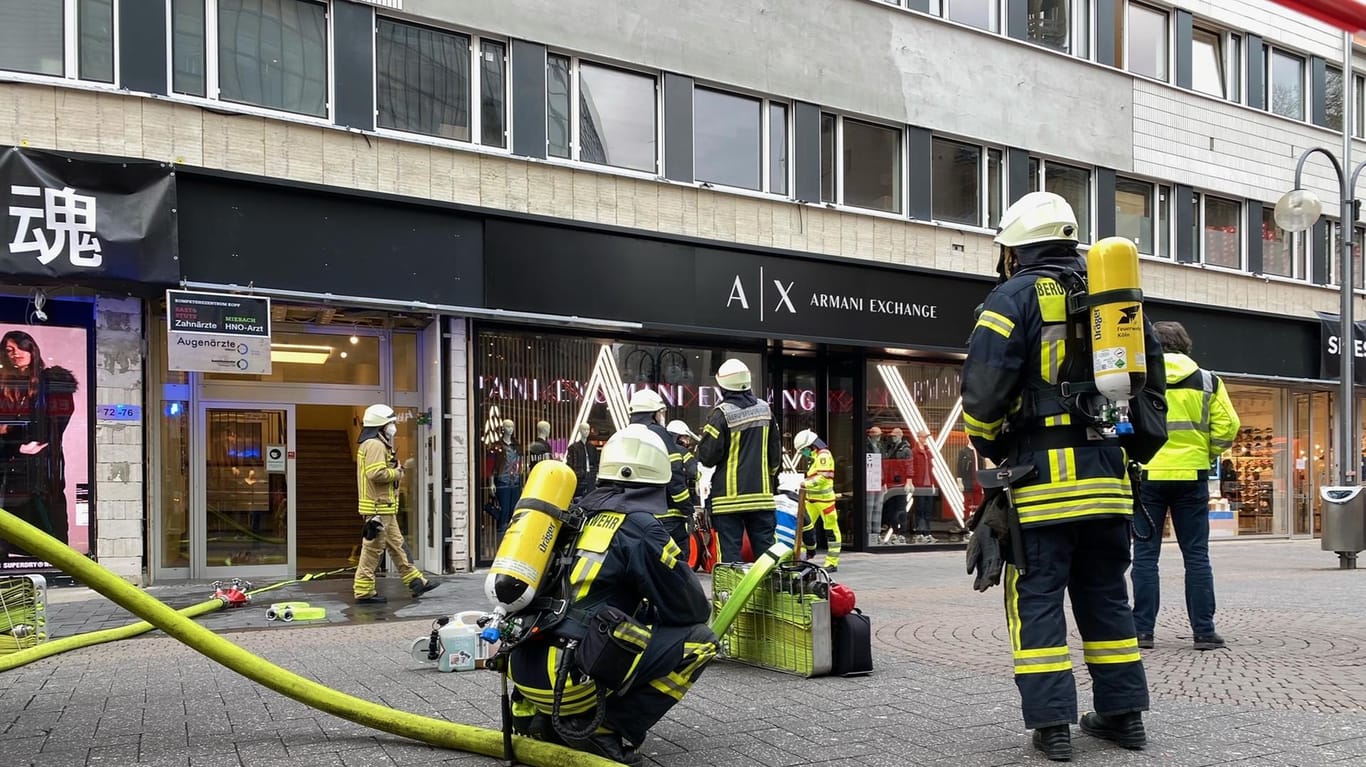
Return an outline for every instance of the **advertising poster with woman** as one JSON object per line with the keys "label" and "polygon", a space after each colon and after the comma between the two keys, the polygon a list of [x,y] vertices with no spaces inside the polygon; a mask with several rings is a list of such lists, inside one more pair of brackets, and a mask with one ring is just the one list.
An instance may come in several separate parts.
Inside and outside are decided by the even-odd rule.
{"label": "advertising poster with woman", "polygon": [[[0,507],[84,553],[89,553],[88,461],[88,332],[86,328],[0,323]],[[0,569],[10,572],[48,568],[47,564],[13,544],[0,539]]]}

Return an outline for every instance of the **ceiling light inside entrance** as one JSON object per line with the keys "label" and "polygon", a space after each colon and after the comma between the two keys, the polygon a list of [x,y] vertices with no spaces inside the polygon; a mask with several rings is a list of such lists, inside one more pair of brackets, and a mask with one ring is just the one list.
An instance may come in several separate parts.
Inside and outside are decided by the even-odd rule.
{"label": "ceiling light inside entrance", "polygon": [[322,364],[328,361],[334,349],[330,346],[293,344],[271,344],[271,356],[272,362],[305,364]]}

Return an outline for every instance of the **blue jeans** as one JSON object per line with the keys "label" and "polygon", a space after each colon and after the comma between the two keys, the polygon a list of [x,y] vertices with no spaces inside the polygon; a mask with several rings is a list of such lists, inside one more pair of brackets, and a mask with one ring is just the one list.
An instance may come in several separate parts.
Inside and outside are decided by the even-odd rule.
{"label": "blue jeans", "polygon": [[[1135,628],[1138,634],[1153,634],[1160,601],[1160,587],[1158,567],[1165,518],[1170,509],[1174,531],[1184,560],[1186,609],[1192,630],[1196,638],[1215,634],[1214,617],[1216,606],[1213,575],[1209,557],[1208,483],[1204,480],[1174,481],[1143,480],[1141,494],[1142,503],[1155,526],[1149,541],[1135,540],[1132,574]],[[1139,533],[1145,533],[1147,519],[1135,519]]]}

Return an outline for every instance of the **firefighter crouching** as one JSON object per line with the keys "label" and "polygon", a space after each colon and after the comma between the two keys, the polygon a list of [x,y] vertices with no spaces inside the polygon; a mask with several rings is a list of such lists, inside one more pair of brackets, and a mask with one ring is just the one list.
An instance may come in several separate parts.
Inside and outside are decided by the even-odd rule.
{"label": "firefighter crouching", "polygon": [[834,489],[835,463],[828,445],[821,440],[814,431],[808,429],[798,432],[794,437],[793,446],[807,462],[803,487],[805,491],[805,523],[803,527],[803,540],[808,549],[814,549],[816,545],[815,527],[816,519],[820,518],[828,536],[827,552],[823,565],[829,572],[837,572],[842,543],[836,504],[837,497]]}
{"label": "firefighter crouching", "polygon": [[[708,599],[689,568],[685,557],[656,518],[668,507],[667,488],[672,474],[668,448],[647,426],[632,424],[612,436],[602,450],[597,488],[578,501],[587,517],[577,539],[565,597],[569,602],[567,616],[546,639],[527,641],[512,651],[508,671],[515,687],[512,696],[515,729],[532,737],[553,741],[628,764],[639,762],[637,751],[648,731],[685,694],[717,652],[716,637],[706,625],[710,611]],[[592,657],[590,628],[606,627],[613,640],[602,654]],[[626,646],[638,649],[621,655]],[[559,728],[551,720],[558,714]]]}
{"label": "firefighter crouching", "polygon": [[[966,429],[979,454],[1013,471],[1009,492],[1018,520],[1005,567],[1005,608],[1024,720],[1033,733],[1032,743],[1052,761],[1069,761],[1072,753],[1070,725],[1077,721],[1077,699],[1063,606],[1063,589],[1068,589],[1093,686],[1094,710],[1081,719],[1082,731],[1136,750],[1147,743],[1141,713],[1150,706],[1125,580],[1130,558],[1128,523],[1134,508],[1124,452],[1116,439],[1086,425],[1087,408],[1096,406],[1095,398],[1073,393],[1093,379],[1084,338],[1068,336],[1067,269],[1084,274],[1084,262],[1078,253],[1077,220],[1068,203],[1056,194],[1038,192],[1025,195],[1004,213],[996,243],[1001,244],[1000,283],[987,298],[972,333],[961,380]],[[1163,382],[1162,348],[1145,326],[1147,381]]]}

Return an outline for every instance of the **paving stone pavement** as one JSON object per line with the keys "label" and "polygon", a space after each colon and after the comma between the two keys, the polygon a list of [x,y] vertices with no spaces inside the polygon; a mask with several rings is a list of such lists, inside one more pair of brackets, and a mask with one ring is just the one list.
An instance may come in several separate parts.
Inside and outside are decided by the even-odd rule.
{"label": "paving stone pavement", "polygon": [[[876,672],[870,677],[805,679],[731,663],[717,663],[655,729],[642,750],[649,765],[862,765],[866,766],[1047,764],[1028,744],[1012,679],[999,587],[981,595],[971,590],[958,550],[885,555],[845,554],[837,577],[857,590],[860,606],[874,618]],[[1315,541],[1237,542],[1212,546],[1219,599],[1218,624],[1229,650],[1194,652],[1184,616],[1180,560],[1173,544],[1163,562],[1163,606],[1155,650],[1144,652],[1153,697],[1148,750],[1128,753],[1076,733],[1077,764],[1109,765],[1344,765],[1366,763],[1366,571],[1341,571]],[[0,744],[6,765],[110,765],[247,766],[494,765],[494,759],[427,747],[317,712],[238,676],[157,631],[136,639],[79,650],[0,674]],[[348,579],[295,584],[263,596],[249,607],[207,615],[200,622],[275,663],[340,690],[405,711],[481,726],[497,726],[498,678],[487,672],[443,674],[412,661],[406,650],[437,615],[483,606],[482,573],[442,578],[443,586],[417,602],[405,597],[395,578],[386,582],[391,604],[365,610],[348,604]],[[129,616],[84,588],[53,589],[49,611],[55,635],[123,624]],[[330,607],[327,622],[283,624],[263,620],[268,603],[297,599]],[[153,587],[147,591],[178,607],[200,601],[210,592],[203,583]],[[1090,698],[1079,650],[1075,657],[1082,710]]]}

